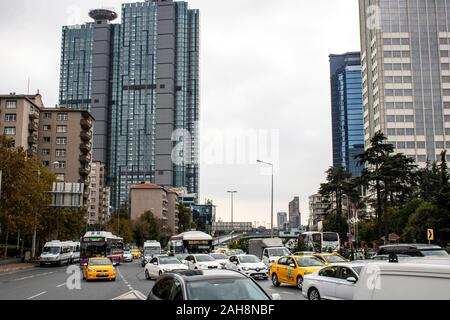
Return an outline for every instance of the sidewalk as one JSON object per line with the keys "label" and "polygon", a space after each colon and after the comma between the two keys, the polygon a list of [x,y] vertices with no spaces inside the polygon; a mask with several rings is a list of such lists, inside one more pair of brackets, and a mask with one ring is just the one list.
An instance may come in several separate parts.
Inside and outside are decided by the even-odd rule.
{"label": "sidewalk", "polygon": [[31,269],[35,268],[38,264],[32,263],[16,263],[12,264],[0,265],[0,274],[9,272],[22,270]]}

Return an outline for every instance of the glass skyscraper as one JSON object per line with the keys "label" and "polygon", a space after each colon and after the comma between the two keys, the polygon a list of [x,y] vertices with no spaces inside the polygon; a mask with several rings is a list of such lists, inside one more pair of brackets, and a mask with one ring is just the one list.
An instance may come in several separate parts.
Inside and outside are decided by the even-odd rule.
{"label": "glass skyscraper", "polygon": [[90,110],[96,120],[94,131],[94,159],[105,163],[107,167],[107,182],[111,189],[111,205],[116,208],[128,204],[128,186],[146,181],[166,186],[185,187],[189,193],[199,195],[198,125],[199,117],[199,11],[189,9],[187,3],[170,0],[148,0],[144,2],[122,4],[121,24],[110,23],[118,17],[113,11],[104,9],[94,10],[89,13],[95,22],[83,25],[63,28],[60,98],[60,104],[72,108],[82,108]]}
{"label": "glass skyscraper", "polygon": [[439,160],[441,151],[450,149],[450,0],[360,0],[361,54],[363,82],[363,98],[366,147],[376,132],[382,131],[397,150],[415,159],[418,163],[423,164],[428,160],[432,161]]}
{"label": "glass skyscraper", "polygon": [[362,171],[362,167],[358,165],[358,161],[354,157],[364,152],[364,127],[362,97],[362,83],[360,57],[360,52],[353,52],[340,55],[330,55],[331,92],[332,104],[332,123],[333,145],[333,166],[337,167],[339,166],[356,176],[360,176]]}

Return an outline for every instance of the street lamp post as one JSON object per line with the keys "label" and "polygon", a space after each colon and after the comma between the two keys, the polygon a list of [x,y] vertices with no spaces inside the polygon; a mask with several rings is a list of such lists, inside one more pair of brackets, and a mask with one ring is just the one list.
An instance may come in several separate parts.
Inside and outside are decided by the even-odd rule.
{"label": "street lamp post", "polygon": [[228,191],[226,192],[231,194],[231,227],[233,231],[234,229],[233,222],[235,221],[233,221],[234,205],[234,194],[238,192],[236,191]]}
{"label": "street lamp post", "polygon": [[273,227],[273,219],[274,201],[274,167],[273,163],[270,163],[259,160],[257,160],[257,162],[263,164],[270,165],[272,170],[271,179],[271,238],[275,237],[274,236]]}

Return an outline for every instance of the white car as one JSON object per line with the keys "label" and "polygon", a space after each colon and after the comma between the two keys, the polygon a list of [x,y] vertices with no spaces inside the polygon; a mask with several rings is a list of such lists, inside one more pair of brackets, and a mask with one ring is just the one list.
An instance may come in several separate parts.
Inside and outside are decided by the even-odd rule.
{"label": "white car", "polygon": [[188,270],[189,268],[175,257],[169,256],[158,256],[151,259],[150,262],[146,264],[145,269],[145,276],[148,281],[153,278],[155,279],[162,275],[163,273],[171,271],[175,271]]}
{"label": "white car", "polygon": [[231,256],[228,263],[227,268],[231,269],[236,270],[249,276],[253,278],[262,279],[269,279],[269,271],[267,267],[259,258],[254,255],[238,255],[236,256]]}
{"label": "white car", "polygon": [[123,256],[123,261],[126,262],[133,262],[134,258],[133,260],[133,256],[131,252],[132,251],[127,250],[129,251],[124,251]]}
{"label": "white car", "polygon": [[327,266],[315,272],[304,277],[302,292],[303,296],[309,300],[320,300],[324,299],[331,300],[352,300],[361,271],[364,266],[373,264],[371,263],[339,263]]}
{"label": "white car", "polygon": [[217,262],[219,262],[222,268],[223,269],[227,268],[227,264],[229,263],[229,258],[226,254],[222,253],[211,253],[210,256],[214,258]]}
{"label": "white car", "polygon": [[375,262],[366,266],[362,271],[353,296],[353,300],[450,300],[450,265],[448,259],[435,259],[417,258],[400,261],[399,263],[389,263]]}
{"label": "white car", "polygon": [[190,270],[196,270],[215,269],[221,269],[221,267],[220,263],[215,260],[214,258],[207,254],[196,254],[186,257],[186,263]]}

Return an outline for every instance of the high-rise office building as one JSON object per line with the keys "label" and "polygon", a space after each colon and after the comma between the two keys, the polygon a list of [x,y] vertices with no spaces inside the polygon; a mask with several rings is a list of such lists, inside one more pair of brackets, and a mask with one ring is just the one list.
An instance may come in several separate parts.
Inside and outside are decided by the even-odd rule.
{"label": "high-rise office building", "polygon": [[337,167],[340,166],[355,176],[360,176],[362,171],[362,167],[358,165],[358,161],[354,157],[364,152],[364,122],[363,117],[361,69],[360,52],[351,52],[339,55],[330,55],[331,94],[332,102],[332,122],[333,144],[333,166]]}
{"label": "high-rise office building", "polygon": [[119,17],[114,11],[105,9],[92,10],[89,15],[95,21],[81,26],[63,26],[60,92],[60,104],[72,108],[84,108],[90,110],[96,120],[94,135],[94,159],[106,164],[107,182],[111,189],[111,205],[116,208],[127,204],[129,185],[138,184],[145,181],[168,187],[185,187],[189,193],[199,195],[198,141],[199,99],[199,10],[188,9],[187,2],[175,2],[171,0],[148,0],[144,2],[122,4],[121,24],[110,23]]}
{"label": "high-rise office building", "polygon": [[294,229],[300,227],[301,225],[301,221],[300,204],[299,197],[294,197],[294,198],[289,204],[289,221],[290,227]]}
{"label": "high-rise office building", "polygon": [[277,215],[277,222],[279,230],[284,230],[285,227],[288,220],[287,219],[287,213],[285,212],[278,212]]}
{"label": "high-rise office building", "polygon": [[438,160],[441,151],[450,148],[450,12],[450,0],[360,0],[361,54],[362,67],[365,140],[366,148],[376,132],[382,131],[397,150],[416,159],[420,163]]}

